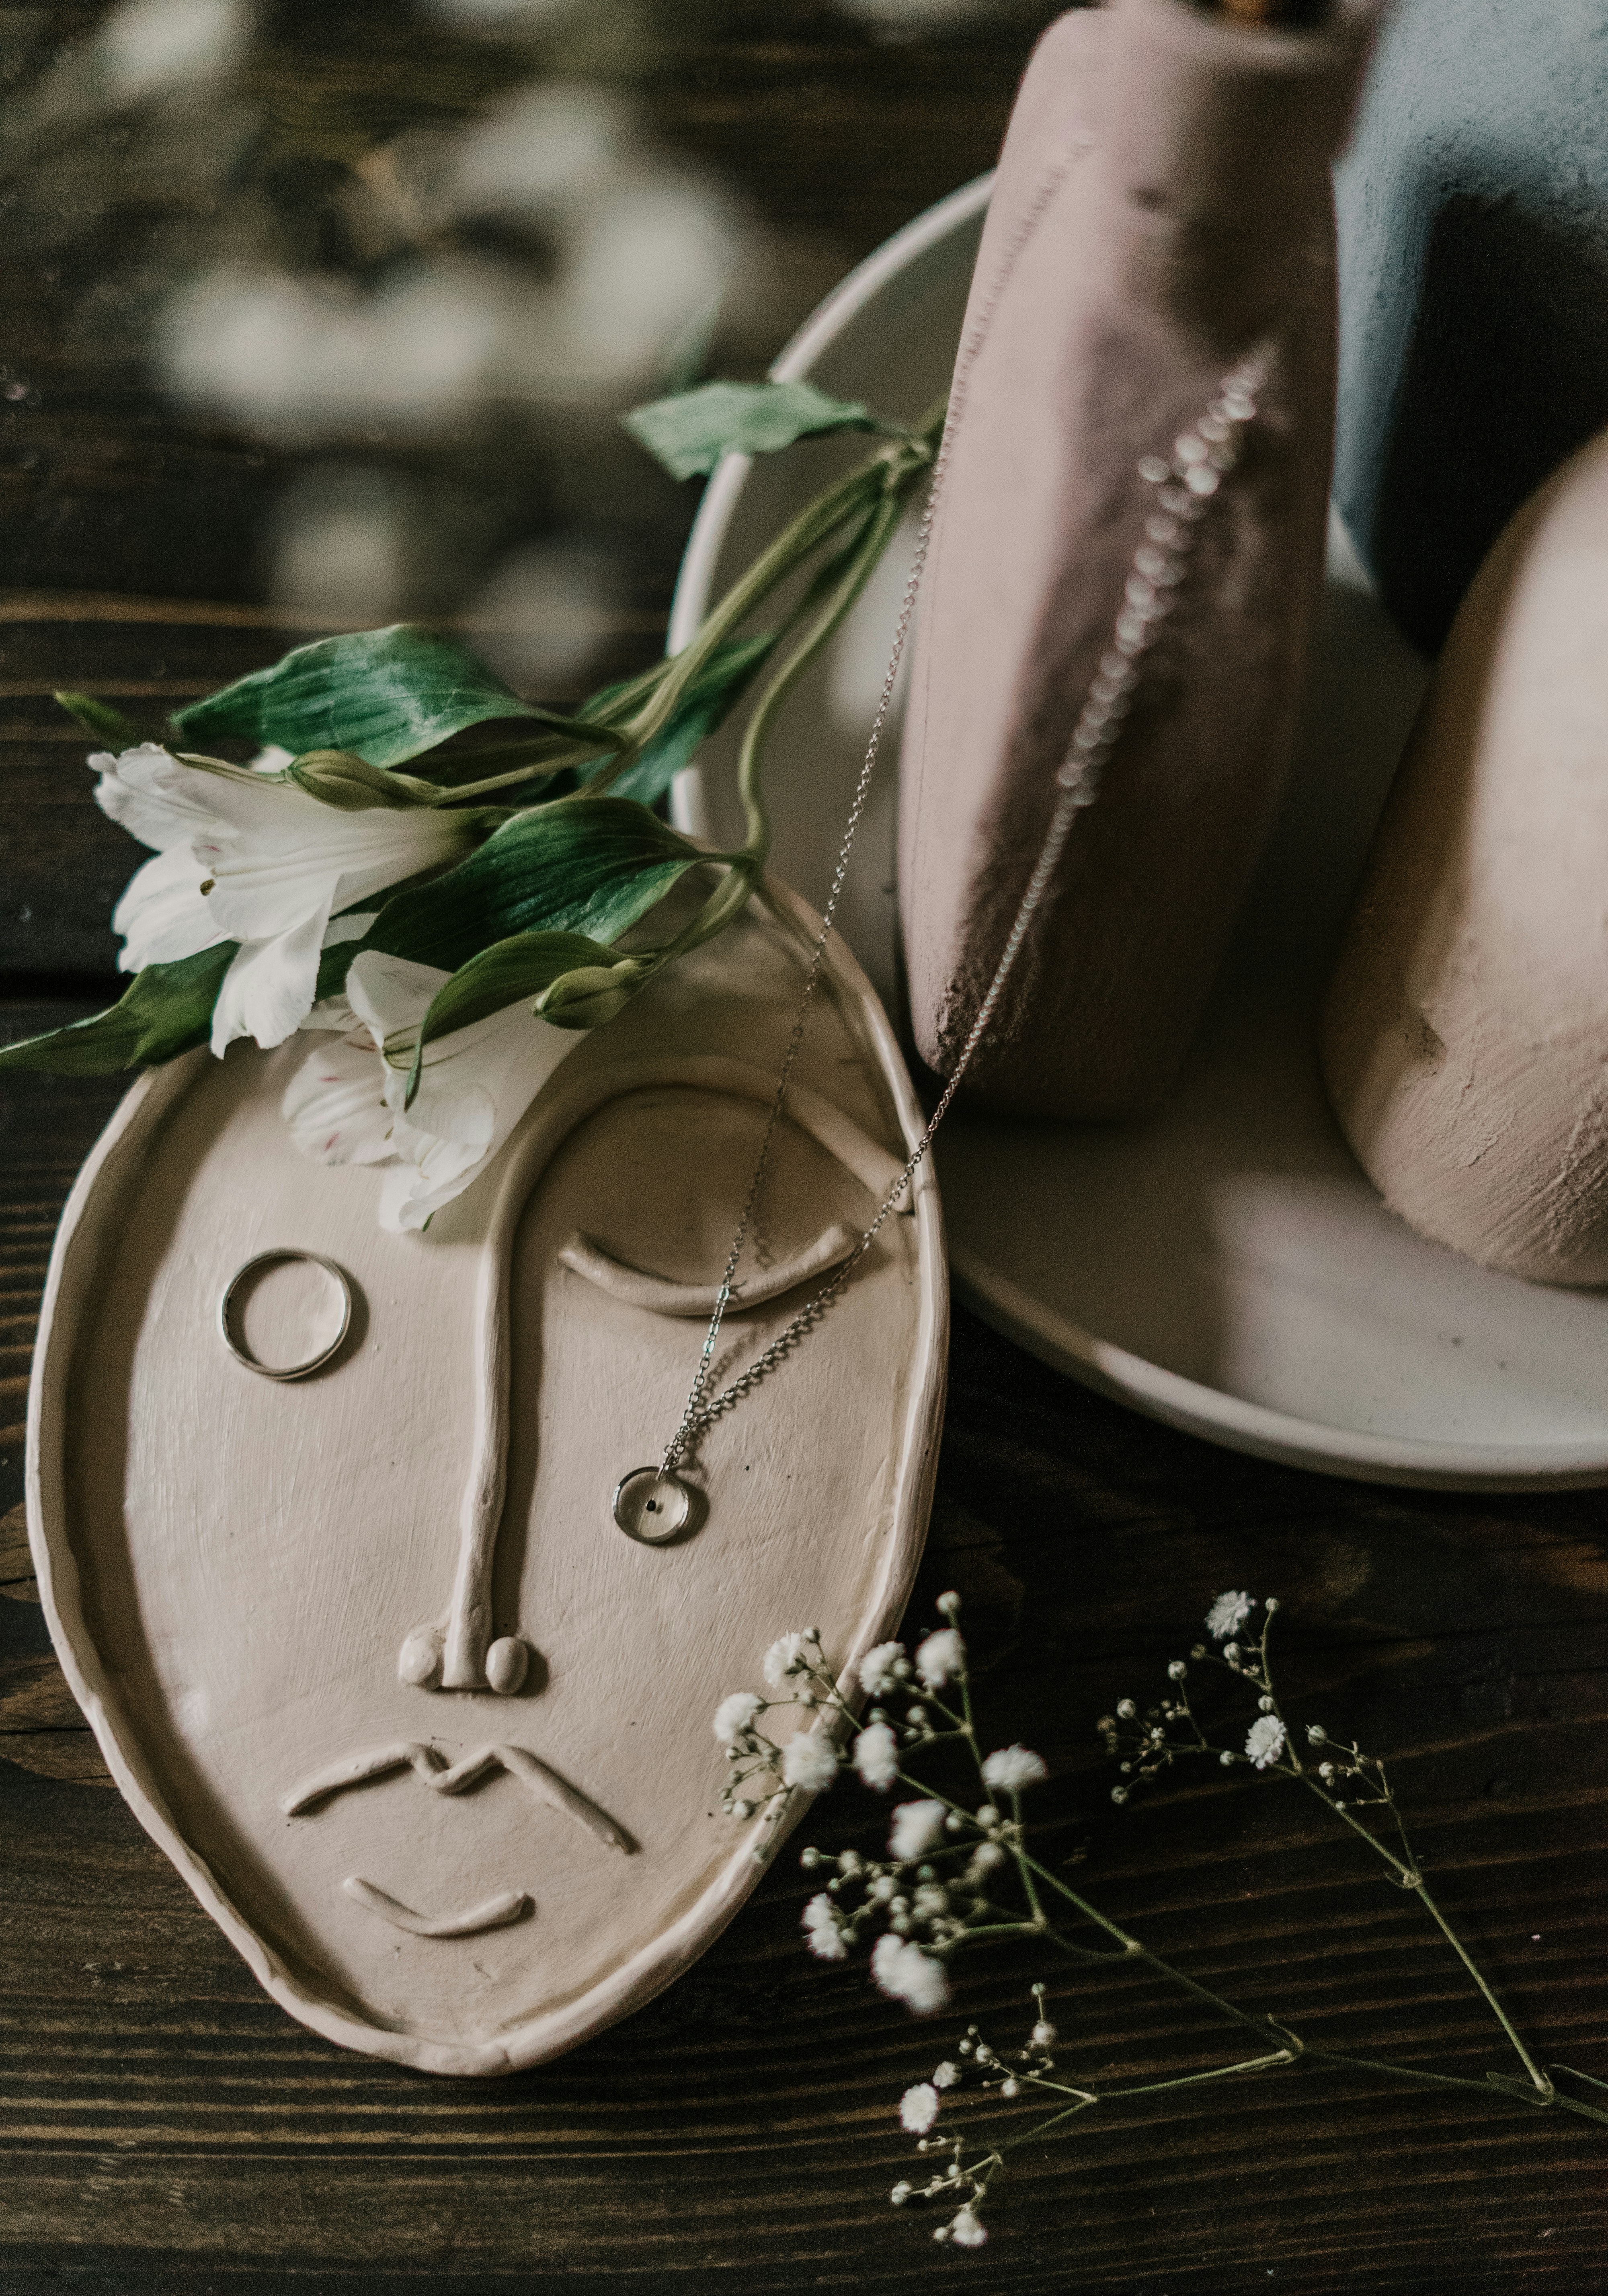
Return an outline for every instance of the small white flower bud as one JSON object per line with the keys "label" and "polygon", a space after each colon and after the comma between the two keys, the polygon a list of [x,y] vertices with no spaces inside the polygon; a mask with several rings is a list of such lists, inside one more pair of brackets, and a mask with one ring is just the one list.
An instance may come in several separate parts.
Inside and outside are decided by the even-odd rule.
{"label": "small white flower bud", "polygon": [[1237,1643],[1230,1642],[1225,1645],[1222,1655],[1226,1662],[1232,1667],[1239,1665],[1240,1651]]}
{"label": "small white flower bud", "polygon": [[892,2189],[890,2195],[890,2202],[896,2206],[904,2206],[910,2197],[914,2188],[908,2181],[901,2179]]}
{"label": "small white flower bud", "polygon": [[984,1804],[979,1808],[976,1813],[976,1823],[986,1830],[999,1824],[1000,1814],[997,1807],[991,1804]]}
{"label": "small white flower bud", "polygon": [[748,1821],[753,1815],[753,1805],[746,1800],[739,1800],[733,1804],[732,1810],[733,1816],[739,1821]]}
{"label": "small white flower bud", "polygon": [[1264,1713],[1271,1713],[1275,1708],[1275,1702],[1271,1695],[1264,1694],[1258,1701],[1259,1710]]}
{"label": "small white flower bud", "polygon": [[1219,1764],[1224,1767],[1232,1767],[1235,1758],[1231,1751],[1225,1751],[1219,1754]]}
{"label": "small white flower bud", "polygon": [[1001,2095],[1008,2099],[1017,2097],[1021,2093],[1021,2082],[1013,2075],[1007,2078],[1001,2085]]}
{"label": "small white flower bud", "polygon": [[1191,1648],[1190,1655],[1193,1660],[1199,1660],[1206,1656],[1206,1645],[1198,1643]]}
{"label": "small white flower bud", "polygon": [[1128,1798],[1128,1789],[1120,1785],[1112,1789],[1111,1798],[1114,1803],[1120,1805],[1126,1802]]}
{"label": "small white flower bud", "polygon": [[1057,2038],[1056,2030],[1052,2024],[1041,2020],[1034,2025],[1030,2038],[1035,2046],[1045,2049],[1052,2046]]}
{"label": "small white flower bud", "polygon": [[1107,1715],[1100,1718],[1095,1726],[1097,1734],[1108,1735],[1115,1731],[1116,1724],[1114,1716]]}
{"label": "small white flower bud", "polygon": [[806,1871],[813,1871],[821,1864],[821,1857],[819,1850],[813,1847],[808,1847],[800,1853],[800,1866]]}
{"label": "small white flower bud", "polygon": [[1332,1762],[1325,1761],[1318,1766],[1318,1776],[1325,1781],[1332,1781],[1336,1775],[1335,1767]]}
{"label": "small white flower bud", "polygon": [[1322,1744],[1327,1742],[1326,1729],[1323,1726],[1317,1724],[1308,1725],[1307,1734],[1309,1742],[1314,1744]]}
{"label": "small white flower bud", "polygon": [[940,1613],[951,1620],[958,1614],[961,1609],[961,1599],[957,1592],[950,1590],[938,1597],[936,1607]]}
{"label": "small white flower bud", "polygon": [[1119,1717],[1124,1719],[1132,1719],[1136,1712],[1136,1702],[1130,1698],[1125,1698],[1118,1702],[1116,1712]]}
{"label": "small white flower bud", "polygon": [[1183,1679],[1187,1670],[1185,1662],[1179,1659],[1169,1662],[1167,1671],[1169,1677],[1175,1681]]}
{"label": "small white flower bud", "polygon": [[952,1833],[957,1833],[962,1829],[963,1821],[959,1814],[952,1812],[946,1816],[944,1823],[946,1832]]}

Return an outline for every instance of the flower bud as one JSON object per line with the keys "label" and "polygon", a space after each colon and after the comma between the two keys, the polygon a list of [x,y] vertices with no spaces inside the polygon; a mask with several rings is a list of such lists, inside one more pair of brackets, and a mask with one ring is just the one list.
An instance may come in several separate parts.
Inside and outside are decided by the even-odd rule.
{"label": "flower bud", "polygon": [[611,1021],[626,1007],[644,973],[645,968],[628,959],[614,966],[582,966],[560,976],[536,999],[535,1011],[554,1026],[578,1030],[589,1029]]}
{"label": "flower bud", "polygon": [[403,808],[417,804],[420,784],[408,776],[400,776],[373,765],[356,753],[339,750],[316,750],[299,756],[287,769],[287,778],[323,803],[340,811]]}

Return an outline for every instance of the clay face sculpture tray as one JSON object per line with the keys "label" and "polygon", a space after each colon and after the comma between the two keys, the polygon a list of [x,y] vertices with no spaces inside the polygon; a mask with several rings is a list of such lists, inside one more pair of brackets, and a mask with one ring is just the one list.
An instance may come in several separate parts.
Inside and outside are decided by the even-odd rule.
{"label": "clay face sculpture tray", "polygon": [[[294,1149],[279,1100],[309,1044],[191,1055],[135,1085],[78,1181],[53,1259],[30,1407],[30,1529],[55,1645],[125,1796],[276,2001],[345,2046],[441,2072],[489,2074],[547,2059],[651,1997],[710,1942],[760,1873],[748,1834],[718,1814],[723,1763],[710,1722],[721,1694],[751,1681],[777,1634],[813,1624],[840,1661],[893,1630],[925,1530],[941,1405],[948,1314],[936,1185],[925,1169],[822,1324],[699,1444],[697,1519],[662,1546],[623,1537],[610,1511],[618,1479],[660,1453],[679,1416],[765,1122],[816,920],[781,890],[714,945],[671,971],[562,1062],[487,1177],[416,1238],[379,1229],[375,1171],[311,1166]],[[729,1378],[809,1296],[799,1278],[845,1257],[919,1133],[919,1114],[885,1019],[852,958],[831,946],[721,1351]],[[244,1260],[283,1245],[325,1256],[350,1275],[353,1329],[325,1371],[293,1385],[253,1376],[219,1339],[219,1297]],[[300,1361],[327,1339],[330,1278],[303,1261],[268,1267],[237,1312],[244,1340],[267,1363]],[[484,1509],[488,1404],[507,1366],[506,1496],[482,1564],[460,1549],[460,1508]],[[488,1685],[522,1644],[529,1663],[511,1695]]]}
{"label": "clay face sculpture tray", "polygon": [[[1161,1419],[1247,1452],[1368,1480],[1489,1489],[1608,1482],[1608,1294],[1549,1290],[1490,1273],[1419,1237],[1386,1210],[1347,1151],[1325,1103],[1316,1062],[1316,1003],[1373,825],[1422,693],[1426,670],[1382,612],[1338,521],[1333,521],[1302,737],[1282,813],[1182,1080],[1159,1118],[1118,1126],[1073,1126],[984,1117],[958,1104],[936,1140],[957,1293],[997,1327],[1060,1369]],[[989,186],[984,178],[921,217],[859,268],[821,308],[774,370],[898,415],[915,414],[943,388],[954,358]],[[805,678],[773,749],[776,865],[816,899],[829,883],[910,555],[898,542],[828,654]],[[714,474],[689,545],[669,636],[684,645],[712,595],[851,449],[828,441],[786,457],[729,458]],[[846,936],[890,1006],[898,1000],[893,771],[887,771],[866,813],[839,916]],[[676,789],[678,823],[724,844],[730,736],[719,734]]]}

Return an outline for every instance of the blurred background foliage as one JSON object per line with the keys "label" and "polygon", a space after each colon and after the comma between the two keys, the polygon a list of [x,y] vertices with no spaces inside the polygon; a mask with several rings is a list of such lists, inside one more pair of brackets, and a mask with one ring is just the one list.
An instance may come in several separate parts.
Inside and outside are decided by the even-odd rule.
{"label": "blurred background foliage", "polygon": [[291,633],[422,616],[455,619],[516,684],[561,700],[654,654],[696,489],[672,486],[618,428],[622,407],[709,373],[757,377],[833,281],[904,220],[992,163],[1031,39],[1056,11],[1037,0],[122,0],[113,5],[0,6],[0,569],[5,590],[239,602]]}

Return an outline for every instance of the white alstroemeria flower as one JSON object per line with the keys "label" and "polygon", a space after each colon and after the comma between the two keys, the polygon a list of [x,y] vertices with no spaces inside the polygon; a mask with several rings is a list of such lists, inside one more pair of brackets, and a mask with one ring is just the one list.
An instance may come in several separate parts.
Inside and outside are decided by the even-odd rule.
{"label": "white alstroemeria flower", "polygon": [[356,1022],[340,1040],[321,1047],[297,1070],[282,1106],[298,1147],[313,1160],[328,1164],[396,1162],[381,1187],[380,1225],[393,1233],[422,1230],[437,1210],[463,1193],[499,1149],[557,1065],[583,1040],[586,1032],[553,1027],[521,1002],[434,1041],[426,1048],[420,1088],[411,1108],[404,1110],[407,1070],[384,1059],[383,1046],[411,1044],[434,996],[449,976],[440,970],[367,950],[355,959],[347,977],[345,1006],[333,999],[308,1016],[313,1025],[336,1028]]}
{"label": "white alstroemeria flower", "polygon": [[144,744],[115,756],[99,752],[88,761],[102,777],[94,794],[104,813],[157,852],[131,879],[113,913],[113,928],[126,939],[119,965],[127,972],[193,955],[224,940],[242,944],[223,980],[213,1017],[212,1048],[219,1055],[235,1037],[250,1036],[264,1048],[279,1045],[303,1023],[313,1003],[320,955],[332,914],[423,870],[452,863],[470,851],[478,833],[466,816],[424,806],[349,811],[324,805],[302,790],[266,777],[285,761],[283,752],[265,753],[260,781],[187,766],[157,744]]}

